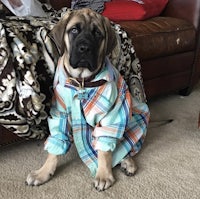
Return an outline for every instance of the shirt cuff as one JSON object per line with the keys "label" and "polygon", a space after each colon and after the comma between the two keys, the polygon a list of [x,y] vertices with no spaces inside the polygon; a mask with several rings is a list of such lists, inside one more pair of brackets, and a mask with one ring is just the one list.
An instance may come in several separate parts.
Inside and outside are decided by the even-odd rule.
{"label": "shirt cuff", "polygon": [[45,145],[44,149],[48,151],[48,153],[56,155],[62,155],[66,154],[69,149],[71,144],[67,137],[68,136],[61,134],[63,135],[59,135],[49,136],[46,142],[45,141]]}
{"label": "shirt cuff", "polygon": [[99,137],[98,139],[97,137],[97,142],[95,144],[95,150],[107,151],[111,151],[113,152],[115,150],[116,146],[117,140],[116,138],[108,137]]}

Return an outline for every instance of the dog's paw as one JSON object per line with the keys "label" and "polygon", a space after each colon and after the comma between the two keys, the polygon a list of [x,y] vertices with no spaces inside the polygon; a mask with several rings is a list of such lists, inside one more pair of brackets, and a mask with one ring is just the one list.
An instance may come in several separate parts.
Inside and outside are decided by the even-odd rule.
{"label": "dog's paw", "polygon": [[135,161],[131,158],[133,157],[128,157],[122,161],[121,164],[121,171],[125,173],[125,175],[129,176],[133,176],[135,173],[137,169],[137,167]]}
{"label": "dog's paw", "polygon": [[27,178],[25,184],[26,182],[26,185],[34,186],[38,186],[45,183],[46,182],[50,179],[53,174],[45,172],[41,172],[40,170],[35,170],[37,171],[32,171],[32,172],[28,174]]}
{"label": "dog's paw", "polygon": [[103,174],[105,175],[101,175],[97,174],[94,181],[94,186],[97,191],[103,191],[107,189],[113,185],[115,181],[115,180],[112,174],[107,175]]}

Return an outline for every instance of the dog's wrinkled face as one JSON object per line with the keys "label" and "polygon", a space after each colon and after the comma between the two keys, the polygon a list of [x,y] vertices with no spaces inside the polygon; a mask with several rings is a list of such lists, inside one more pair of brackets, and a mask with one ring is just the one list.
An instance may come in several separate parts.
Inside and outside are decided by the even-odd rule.
{"label": "dog's wrinkled face", "polygon": [[91,71],[95,70],[97,66],[97,61],[99,52],[101,45],[102,42],[105,36],[103,32],[98,28],[98,24],[94,22],[92,23],[91,18],[87,27],[86,25],[83,16],[81,17],[83,18],[82,22],[83,23],[79,22],[69,24],[66,28],[67,33],[68,33],[66,37],[65,38],[66,44],[68,41],[70,45],[71,43],[71,50],[69,47],[69,54],[70,58],[69,59],[70,65],[74,68],[83,67],[87,68]]}
{"label": "dog's wrinkled face", "polygon": [[87,77],[93,74],[99,70],[102,66],[105,60],[105,56],[109,54],[112,50],[116,44],[116,38],[115,33],[110,24],[109,20],[101,15],[89,9],[85,8],[85,9],[70,11],[61,19],[51,32],[51,35],[55,42],[57,46],[61,56],[64,56],[64,63],[66,68],[70,74],[74,77]]}

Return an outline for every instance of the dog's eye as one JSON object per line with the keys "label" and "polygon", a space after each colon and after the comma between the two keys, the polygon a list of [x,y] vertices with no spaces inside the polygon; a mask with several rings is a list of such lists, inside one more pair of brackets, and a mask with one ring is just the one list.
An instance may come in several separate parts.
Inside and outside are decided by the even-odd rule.
{"label": "dog's eye", "polygon": [[95,29],[94,33],[96,37],[102,37],[102,33],[99,31],[101,30]]}
{"label": "dog's eye", "polygon": [[73,34],[78,34],[79,32],[78,28],[74,27],[70,29],[70,32]]}

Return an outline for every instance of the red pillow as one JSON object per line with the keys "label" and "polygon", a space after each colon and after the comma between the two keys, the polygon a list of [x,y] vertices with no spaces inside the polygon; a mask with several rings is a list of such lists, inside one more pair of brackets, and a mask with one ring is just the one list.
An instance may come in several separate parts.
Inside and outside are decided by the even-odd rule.
{"label": "red pillow", "polygon": [[102,15],[107,17],[111,20],[115,21],[126,20],[143,20],[151,17],[158,16],[163,10],[168,2],[168,0],[141,0],[138,2],[142,2],[144,3],[139,3],[133,0],[113,0],[109,2],[106,2],[105,4],[105,8],[103,12],[102,11]]}

